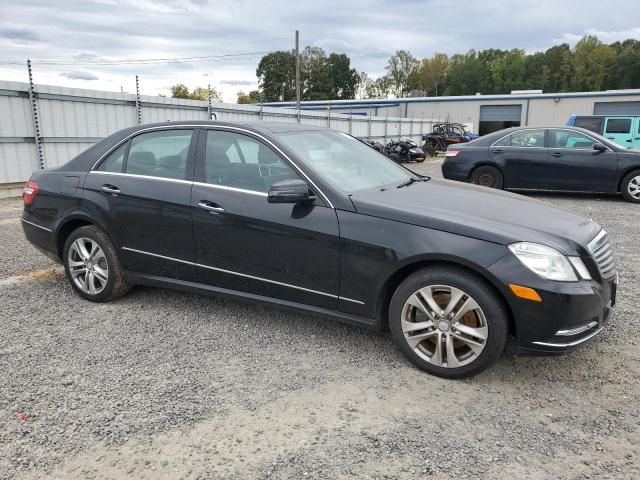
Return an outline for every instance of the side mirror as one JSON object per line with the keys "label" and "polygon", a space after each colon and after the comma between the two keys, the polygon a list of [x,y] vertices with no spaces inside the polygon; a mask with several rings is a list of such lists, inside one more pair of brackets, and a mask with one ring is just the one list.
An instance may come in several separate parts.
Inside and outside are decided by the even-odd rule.
{"label": "side mirror", "polygon": [[277,182],[271,185],[267,196],[268,203],[309,203],[314,201],[315,197],[310,191],[306,182],[300,179],[291,179]]}
{"label": "side mirror", "polygon": [[599,143],[595,143],[593,146],[593,149],[600,152],[604,152],[607,151],[607,147],[603,144]]}

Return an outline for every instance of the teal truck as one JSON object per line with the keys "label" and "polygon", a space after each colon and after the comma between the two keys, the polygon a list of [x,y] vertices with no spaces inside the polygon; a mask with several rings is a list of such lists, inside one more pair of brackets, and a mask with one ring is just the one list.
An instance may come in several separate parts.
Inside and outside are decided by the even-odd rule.
{"label": "teal truck", "polygon": [[570,115],[566,125],[584,128],[599,134],[625,148],[640,149],[640,115],[632,116],[576,115]]}

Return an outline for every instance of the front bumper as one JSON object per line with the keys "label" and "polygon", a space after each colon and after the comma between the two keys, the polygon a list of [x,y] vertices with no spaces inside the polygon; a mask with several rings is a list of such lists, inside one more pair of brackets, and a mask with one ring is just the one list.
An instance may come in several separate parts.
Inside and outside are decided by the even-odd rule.
{"label": "front bumper", "polygon": [[[513,313],[517,343],[520,351],[533,354],[556,354],[570,351],[590,341],[605,328],[612,314],[617,288],[617,273],[612,279],[598,279],[574,282],[560,282],[547,280],[537,276],[524,267],[513,255],[507,255],[489,268],[504,287],[504,292]],[[521,285],[536,289],[543,302],[536,302],[516,297],[508,288],[509,283]]]}

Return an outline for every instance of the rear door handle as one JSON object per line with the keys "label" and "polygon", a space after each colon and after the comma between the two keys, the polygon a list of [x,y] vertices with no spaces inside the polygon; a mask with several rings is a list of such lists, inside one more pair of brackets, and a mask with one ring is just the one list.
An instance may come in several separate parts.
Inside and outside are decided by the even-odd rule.
{"label": "rear door handle", "polygon": [[101,189],[105,192],[113,195],[117,195],[121,193],[119,189],[112,185],[106,184],[101,187]]}
{"label": "rear door handle", "polygon": [[225,212],[224,208],[217,206],[212,205],[206,201],[202,201],[198,203],[198,207],[208,212],[215,213],[223,213]]}
{"label": "rear door handle", "polygon": [[560,152],[555,152],[551,154],[554,157],[561,157],[562,155],[562,153]]}

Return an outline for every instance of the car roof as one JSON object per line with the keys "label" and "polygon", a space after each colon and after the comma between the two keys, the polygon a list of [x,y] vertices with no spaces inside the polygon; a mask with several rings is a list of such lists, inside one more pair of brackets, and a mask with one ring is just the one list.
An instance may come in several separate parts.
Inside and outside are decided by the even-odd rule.
{"label": "car roof", "polygon": [[192,121],[183,120],[179,121],[171,121],[148,124],[142,124],[127,130],[129,134],[142,130],[153,128],[190,126],[188,127],[200,126],[204,127],[211,126],[223,127],[227,126],[232,127],[242,127],[260,133],[270,134],[296,131],[319,130],[327,130],[327,128],[319,126],[295,123],[279,122],[247,121],[216,121],[196,120]]}
{"label": "car roof", "polygon": [[141,132],[152,129],[160,129],[164,127],[176,128],[221,127],[240,127],[248,131],[267,136],[280,133],[300,131],[327,131],[325,127],[295,123],[250,121],[244,122],[222,121],[190,120],[181,120],[137,125],[120,130],[107,137],[72,159],[57,169],[65,171],[78,170],[87,170],[101,157],[126,138]]}

